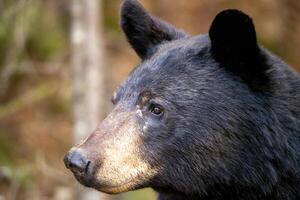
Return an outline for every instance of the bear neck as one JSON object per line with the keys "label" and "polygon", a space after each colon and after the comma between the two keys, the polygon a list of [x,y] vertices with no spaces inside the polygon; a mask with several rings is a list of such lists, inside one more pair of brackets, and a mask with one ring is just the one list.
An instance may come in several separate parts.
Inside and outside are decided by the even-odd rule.
{"label": "bear neck", "polygon": [[[283,178],[281,182],[269,192],[263,191],[259,188],[252,187],[232,186],[224,186],[223,184],[215,185],[210,188],[207,188],[205,193],[197,193],[189,194],[174,190],[170,189],[163,188],[153,188],[158,194],[158,200],[241,200],[239,199],[248,200],[282,200],[286,199],[295,200],[300,200],[299,186],[300,188],[300,179],[296,178],[293,182],[291,178]],[[294,186],[297,185],[297,187]]]}

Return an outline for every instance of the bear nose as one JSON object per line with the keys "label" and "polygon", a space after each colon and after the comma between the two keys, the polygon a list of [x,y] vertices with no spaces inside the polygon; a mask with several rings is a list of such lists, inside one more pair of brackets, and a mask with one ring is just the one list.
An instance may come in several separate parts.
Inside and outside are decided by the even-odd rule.
{"label": "bear nose", "polygon": [[67,154],[64,158],[64,162],[66,167],[72,171],[74,173],[80,173],[87,172],[88,167],[90,163],[90,162],[83,153],[79,152],[76,150],[75,150],[68,153]]}

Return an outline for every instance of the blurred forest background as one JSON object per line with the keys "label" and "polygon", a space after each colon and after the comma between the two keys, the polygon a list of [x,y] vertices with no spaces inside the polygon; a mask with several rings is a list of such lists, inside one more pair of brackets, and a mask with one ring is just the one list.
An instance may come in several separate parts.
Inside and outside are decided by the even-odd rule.
{"label": "blurred forest background", "polygon": [[[72,21],[71,8],[72,0],[0,0],[0,200],[45,200],[49,199],[60,200],[75,199],[73,189],[77,183],[69,171],[65,169],[62,160],[64,155],[74,142],[73,129],[72,104],[72,64],[71,25]],[[246,12],[253,17],[257,30],[260,43],[281,57],[296,70],[300,71],[300,57],[298,51],[300,44],[300,0],[294,0],[179,0],[141,0],[144,6],[154,14],[172,23],[192,35],[207,32],[210,24],[216,14],[224,8],[238,8]],[[101,27],[102,32],[100,40],[103,44],[105,63],[102,75],[105,81],[105,89],[102,93],[101,99],[106,105],[103,113],[107,113],[111,109],[110,98],[113,91],[135,65],[140,61],[130,48],[118,25],[120,0],[103,0],[100,11]],[[155,194],[148,189],[119,196],[113,199],[132,200],[138,199],[147,200],[155,200]]]}

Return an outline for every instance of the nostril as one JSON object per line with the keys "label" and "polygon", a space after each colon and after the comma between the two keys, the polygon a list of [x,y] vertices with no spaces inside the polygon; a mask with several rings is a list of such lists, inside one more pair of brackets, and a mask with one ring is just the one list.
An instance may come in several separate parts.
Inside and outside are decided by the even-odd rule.
{"label": "nostril", "polygon": [[90,163],[90,161],[81,153],[77,151],[74,151],[69,153],[65,156],[64,160],[66,167],[70,169],[72,171],[76,173],[88,172],[87,171],[88,167]]}
{"label": "nostril", "polygon": [[88,161],[88,162],[85,168],[85,173],[87,173],[89,166],[91,162],[92,161]]}

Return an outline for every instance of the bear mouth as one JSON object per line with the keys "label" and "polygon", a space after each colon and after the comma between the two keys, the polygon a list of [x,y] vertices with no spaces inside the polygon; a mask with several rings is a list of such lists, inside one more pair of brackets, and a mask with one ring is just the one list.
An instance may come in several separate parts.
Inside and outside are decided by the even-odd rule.
{"label": "bear mouth", "polygon": [[144,187],[143,181],[140,181],[138,177],[125,180],[117,184],[112,184],[108,181],[105,181],[97,180],[94,175],[86,173],[76,173],[72,172],[77,181],[81,184],[87,187],[97,189],[95,190],[109,194],[117,194],[137,189]]}
{"label": "bear mouth", "polygon": [[99,191],[109,194],[120,194],[120,193],[129,191],[141,188],[142,186],[142,185],[137,183],[134,179],[131,180],[126,182],[126,181],[117,185],[99,184],[99,183],[91,187]]}

